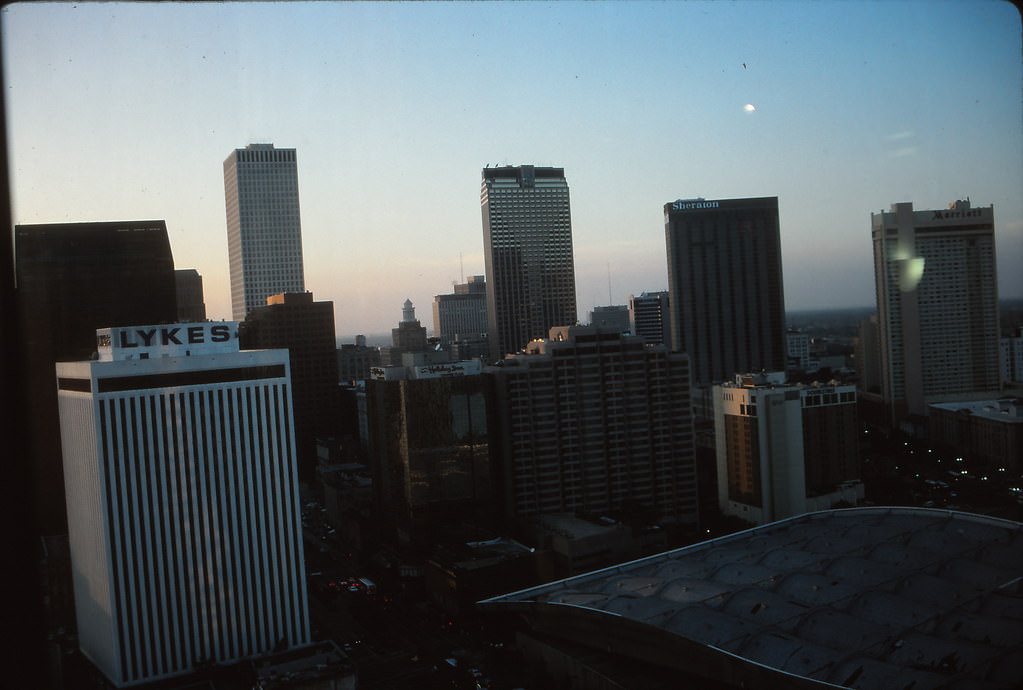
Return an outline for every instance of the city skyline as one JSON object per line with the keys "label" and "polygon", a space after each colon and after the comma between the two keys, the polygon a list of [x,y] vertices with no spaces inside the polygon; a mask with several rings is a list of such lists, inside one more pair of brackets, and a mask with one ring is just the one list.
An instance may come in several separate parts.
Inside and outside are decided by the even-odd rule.
{"label": "city skyline", "polygon": [[786,310],[874,305],[870,216],[899,201],[934,209],[969,195],[975,206],[994,205],[1000,298],[1023,298],[1023,148],[1019,14],[1011,4],[991,1],[964,6],[956,3],[502,3],[14,4],[1,15],[14,224],[159,218],[166,221],[177,268],[195,268],[203,276],[208,317],[231,318],[222,153],[259,142],[298,150],[306,289],[334,303],[338,337],[388,332],[405,298],[424,306],[467,276],[485,273],[477,178],[481,166],[532,164],[563,167],[570,181],[578,311],[582,319],[594,306],[626,303],[628,295],[668,288],[662,207],[674,199],[778,196]]}

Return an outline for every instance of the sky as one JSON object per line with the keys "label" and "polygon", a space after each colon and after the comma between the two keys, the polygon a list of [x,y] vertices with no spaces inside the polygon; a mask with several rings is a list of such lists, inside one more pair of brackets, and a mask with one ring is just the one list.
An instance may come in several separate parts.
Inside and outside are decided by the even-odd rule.
{"label": "sky", "polygon": [[0,16],[14,223],[165,219],[177,268],[196,268],[203,276],[208,317],[231,318],[222,161],[235,149],[256,141],[297,149],[306,287],[317,300],[333,300],[338,338],[385,332],[398,324],[406,297],[432,332],[432,297],[485,270],[479,194],[483,166],[530,164],[563,167],[570,187],[579,320],[586,322],[593,305],[626,304],[629,294],[667,289],[663,205],[677,198],[779,196],[785,299],[787,311],[874,305],[870,215],[907,200],[918,209],[938,209],[959,198],[994,208],[1001,298],[1023,298],[1023,67],[1019,13],[1008,1],[648,2],[597,2],[31,3],[6,5]]}

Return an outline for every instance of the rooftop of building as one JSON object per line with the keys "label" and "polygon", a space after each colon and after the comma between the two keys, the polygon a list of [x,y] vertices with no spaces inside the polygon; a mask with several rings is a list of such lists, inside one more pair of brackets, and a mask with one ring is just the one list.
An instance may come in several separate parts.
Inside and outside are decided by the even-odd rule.
{"label": "rooftop of building", "polygon": [[1023,406],[1018,398],[1009,399],[942,403],[931,404],[930,407],[953,412],[958,412],[988,419],[1009,423],[1023,424]]}
{"label": "rooftop of building", "polygon": [[435,563],[444,568],[465,570],[469,571],[484,568],[531,555],[535,550],[512,539],[498,537],[486,540],[466,542],[458,545],[450,544],[439,547],[435,550],[431,559]]}
{"label": "rooftop of building", "polygon": [[484,611],[519,613],[552,635],[605,647],[607,651],[669,667],[706,669],[706,677],[728,675],[731,682],[745,671],[749,677],[787,681],[789,687],[928,688],[1010,688],[1023,678],[1023,561],[1023,523],[952,511],[915,508],[858,508],[806,514],[691,546],[479,602]]}
{"label": "rooftop of building", "polygon": [[536,178],[549,179],[564,179],[564,168],[527,165],[520,165],[518,166],[503,166],[485,167],[482,171],[482,179],[508,178],[515,178],[521,181],[524,176]]}
{"label": "rooftop of building", "polygon": [[354,668],[345,653],[340,650],[334,642],[328,640],[276,654],[264,656],[252,662],[254,672],[260,687],[265,690],[293,687],[307,688],[312,683],[323,683],[328,679],[354,675]]}
{"label": "rooftop of building", "polygon": [[536,516],[532,521],[537,525],[551,532],[570,539],[580,539],[605,534],[611,531],[622,529],[624,525],[610,518],[598,518],[591,520],[569,513],[550,513]]}

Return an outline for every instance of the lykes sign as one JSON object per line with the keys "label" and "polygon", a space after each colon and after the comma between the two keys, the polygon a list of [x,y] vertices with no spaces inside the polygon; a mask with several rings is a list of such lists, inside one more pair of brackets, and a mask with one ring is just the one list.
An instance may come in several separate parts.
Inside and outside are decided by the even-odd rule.
{"label": "lykes sign", "polygon": [[117,346],[121,348],[194,344],[225,342],[229,341],[231,337],[231,330],[228,325],[218,324],[207,327],[203,326],[168,326],[146,327],[134,329],[118,329]]}

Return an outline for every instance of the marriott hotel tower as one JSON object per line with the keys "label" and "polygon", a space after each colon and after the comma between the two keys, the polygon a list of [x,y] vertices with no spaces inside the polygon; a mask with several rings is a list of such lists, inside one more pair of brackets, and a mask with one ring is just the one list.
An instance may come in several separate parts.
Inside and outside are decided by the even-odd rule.
{"label": "marriott hotel tower", "polygon": [[122,687],[187,673],[207,662],[230,663],[286,647],[310,644],[294,447],[289,359],[287,350],[240,350],[233,321],[100,329],[98,336],[99,361],[61,362],[56,368],[74,590],[81,652],[116,686]]}
{"label": "marriott hotel tower", "polygon": [[926,415],[928,404],[1000,394],[999,323],[993,207],[972,207],[968,199],[951,202],[946,209],[915,210],[912,203],[894,203],[889,211],[871,214],[882,375],[882,393],[893,424],[908,415]]}

